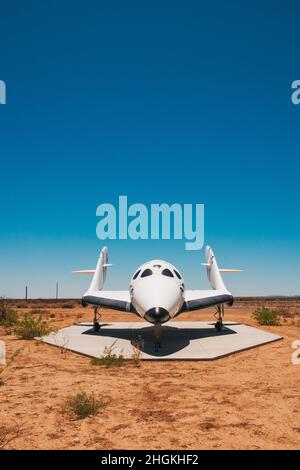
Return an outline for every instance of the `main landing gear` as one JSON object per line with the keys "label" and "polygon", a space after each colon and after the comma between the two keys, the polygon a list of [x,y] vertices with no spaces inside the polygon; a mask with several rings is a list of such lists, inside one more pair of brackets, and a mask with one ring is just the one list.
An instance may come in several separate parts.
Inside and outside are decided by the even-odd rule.
{"label": "main landing gear", "polygon": [[161,348],[161,340],[162,328],[162,324],[158,322],[157,322],[155,323],[154,324],[154,338],[155,352],[158,352],[158,349]]}
{"label": "main landing gear", "polygon": [[215,314],[216,321],[215,325],[215,329],[218,331],[220,331],[223,329],[223,325],[224,311],[224,306],[222,303],[221,305],[217,305],[217,310]]}
{"label": "main landing gear", "polygon": [[93,329],[96,333],[97,332],[100,330],[101,326],[99,322],[100,319],[102,315],[99,312],[99,307],[94,307],[94,312],[93,325]]}

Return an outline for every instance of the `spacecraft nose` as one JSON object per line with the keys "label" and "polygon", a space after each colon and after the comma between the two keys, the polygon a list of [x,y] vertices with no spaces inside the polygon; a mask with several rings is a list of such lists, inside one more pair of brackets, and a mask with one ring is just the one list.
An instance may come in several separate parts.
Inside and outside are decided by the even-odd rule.
{"label": "spacecraft nose", "polygon": [[161,307],[155,307],[146,311],[145,315],[144,316],[145,320],[146,320],[151,323],[156,323],[158,322],[163,323],[169,320],[170,318],[169,312],[165,309]]}

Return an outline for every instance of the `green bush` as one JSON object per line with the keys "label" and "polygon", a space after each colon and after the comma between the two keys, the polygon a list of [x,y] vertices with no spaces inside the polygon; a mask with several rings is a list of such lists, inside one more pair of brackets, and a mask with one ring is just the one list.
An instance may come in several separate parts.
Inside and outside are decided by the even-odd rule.
{"label": "green bush", "polygon": [[106,406],[105,401],[100,397],[97,398],[93,393],[89,394],[83,391],[67,397],[64,404],[64,409],[73,413],[77,418],[82,419],[86,417],[91,415],[95,415],[98,411]]}
{"label": "green bush", "polygon": [[36,337],[41,337],[48,334],[52,331],[49,326],[45,320],[43,320],[41,316],[37,317],[38,318],[33,317],[29,314],[25,314],[25,316],[23,320],[19,322],[15,330],[15,332],[20,338],[28,340],[32,340]]}
{"label": "green bush", "polygon": [[4,298],[0,298],[0,325],[7,327],[10,327],[16,325],[18,321],[18,312],[12,309]]}
{"label": "green bush", "polygon": [[252,315],[253,317],[259,325],[276,326],[280,325],[279,324],[279,316],[278,312],[265,307],[262,307],[254,311]]}
{"label": "green bush", "polygon": [[124,357],[121,355],[117,355],[113,354],[110,356],[104,356],[97,358],[96,357],[91,359],[91,364],[94,365],[100,365],[108,367],[115,367],[113,366],[119,367],[123,365],[125,361]]}
{"label": "green bush", "polygon": [[113,345],[109,347],[105,347],[104,350],[103,355],[98,358],[95,357],[91,359],[91,364],[94,365],[102,365],[107,367],[111,367],[115,366],[119,367],[123,365],[125,361],[124,355],[120,354],[115,354],[113,353],[113,349],[114,343]]}

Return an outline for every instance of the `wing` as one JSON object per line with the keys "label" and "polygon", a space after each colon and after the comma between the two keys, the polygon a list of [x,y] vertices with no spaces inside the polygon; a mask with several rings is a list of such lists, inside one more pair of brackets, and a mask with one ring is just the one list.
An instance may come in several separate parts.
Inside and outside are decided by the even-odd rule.
{"label": "wing", "polygon": [[209,307],[226,303],[226,304],[231,305],[233,304],[233,297],[226,287],[221,276],[221,272],[232,272],[238,270],[219,269],[213,252],[211,248],[207,246],[205,255],[206,261],[204,264],[206,267],[208,279],[211,285],[212,289],[208,290],[189,290],[185,291],[185,301],[180,313],[186,311],[190,311]]}
{"label": "wing", "polygon": [[185,301],[181,310],[181,312],[187,311],[191,311],[205,308],[220,304],[226,303],[232,305],[233,301],[233,297],[228,291],[224,290],[216,290],[212,289],[210,290],[189,290],[185,291]]}
{"label": "wing", "polygon": [[82,298],[82,304],[90,304],[98,306],[102,306],[107,308],[114,309],[122,311],[133,312],[132,308],[129,293],[128,291],[105,291],[103,290],[99,291],[95,291],[89,290]]}

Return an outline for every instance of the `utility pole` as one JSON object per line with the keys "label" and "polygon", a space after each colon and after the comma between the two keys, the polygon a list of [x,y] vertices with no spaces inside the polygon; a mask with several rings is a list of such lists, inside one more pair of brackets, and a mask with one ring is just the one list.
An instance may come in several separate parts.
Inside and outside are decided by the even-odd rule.
{"label": "utility pole", "polygon": [[25,300],[28,301],[28,288],[26,284],[25,289]]}
{"label": "utility pole", "polygon": [[60,283],[56,282],[56,301],[58,299],[59,289],[59,284]]}

